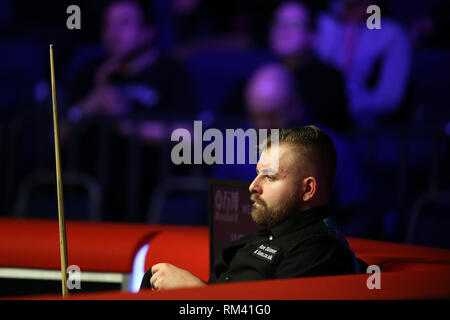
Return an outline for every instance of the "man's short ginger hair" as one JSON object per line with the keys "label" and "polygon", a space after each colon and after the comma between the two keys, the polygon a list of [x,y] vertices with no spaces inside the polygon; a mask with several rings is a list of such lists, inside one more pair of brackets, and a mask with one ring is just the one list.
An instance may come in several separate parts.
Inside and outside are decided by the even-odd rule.
{"label": "man's short ginger hair", "polygon": [[[333,141],[327,133],[321,129],[313,125],[307,125],[309,126],[286,128],[279,129],[279,144],[287,143],[298,148],[299,152],[305,157],[307,161],[317,168],[325,181],[327,190],[331,192],[337,167],[337,152]],[[269,134],[267,141],[264,145],[269,148],[271,143],[271,138]]]}

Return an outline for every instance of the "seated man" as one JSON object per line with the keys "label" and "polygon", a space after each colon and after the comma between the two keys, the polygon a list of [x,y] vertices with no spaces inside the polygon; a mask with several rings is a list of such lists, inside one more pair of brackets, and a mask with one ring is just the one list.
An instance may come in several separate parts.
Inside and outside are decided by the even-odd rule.
{"label": "seated man", "polygon": [[[279,144],[275,146],[267,142],[256,167],[257,176],[249,187],[253,204],[251,215],[253,219],[262,229],[256,233],[248,235],[231,243],[225,247],[215,266],[207,284],[226,282],[346,274],[359,273],[358,261],[345,240],[338,232],[330,211],[327,206],[332,188],[336,168],[337,156],[333,141],[325,132],[314,126],[307,126],[296,128],[279,130]],[[155,290],[184,287],[203,286],[205,283],[187,271],[166,263],[157,263],[144,276],[141,288],[150,287]]]}
{"label": "seated man", "polygon": [[[158,50],[155,41],[158,31],[145,3],[135,0],[112,0],[106,6],[102,23],[101,40],[104,54],[88,60],[75,74],[68,85],[67,105],[72,105],[66,117],[72,122],[77,122],[82,119],[103,116],[117,119],[117,132],[125,137],[132,136],[134,126],[141,138],[146,142],[158,145],[166,139],[166,135],[172,131],[172,125],[177,126],[179,121],[195,112],[194,99],[192,92],[190,76],[181,63]],[[136,124],[129,120],[136,120]]]}

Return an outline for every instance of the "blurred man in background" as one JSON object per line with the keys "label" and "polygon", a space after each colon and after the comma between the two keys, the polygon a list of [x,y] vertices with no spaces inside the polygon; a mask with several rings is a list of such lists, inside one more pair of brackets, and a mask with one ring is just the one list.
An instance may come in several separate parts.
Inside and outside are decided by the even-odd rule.
{"label": "blurred man in background", "polygon": [[[100,165],[104,178],[101,184],[104,189],[106,219],[121,220],[141,220],[148,205],[149,194],[156,186],[164,173],[161,169],[164,143],[168,142],[173,128],[195,116],[194,101],[189,76],[180,63],[158,51],[154,44],[156,30],[151,23],[149,8],[135,0],[118,0],[110,3],[105,9],[101,33],[102,43],[105,54],[82,65],[68,87],[68,105],[67,120],[73,124],[81,123],[81,139],[82,153],[87,156],[82,157],[82,170],[97,176],[98,164],[93,161],[99,152],[106,153],[98,156],[106,162]],[[98,125],[102,128],[106,119],[108,124],[112,124],[112,136],[105,138],[98,129]],[[102,140],[101,144],[104,148],[99,150],[98,134]],[[140,150],[138,141],[147,142]],[[105,152],[105,145],[110,147]],[[79,122],[85,119],[90,121]]]}
{"label": "blurred man in background", "polygon": [[385,123],[389,120],[404,120],[406,116],[405,111],[406,105],[402,105],[408,88],[411,60],[411,53],[410,42],[407,34],[399,24],[385,16],[381,13],[381,29],[367,29],[366,22],[369,16],[366,11],[373,1],[363,0],[344,0],[335,2],[335,12],[321,15],[319,22],[319,36],[317,44],[317,49],[322,59],[332,64],[344,73],[349,103],[349,108],[352,117],[358,126],[371,126],[376,124]]}
{"label": "blurred man in background", "polygon": [[[323,63],[317,57],[314,50],[314,45],[316,37],[315,20],[314,12],[304,2],[286,1],[277,7],[274,13],[267,37],[270,51],[273,56],[271,61],[283,64],[291,75],[298,105],[289,107],[298,115],[291,122],[297,121],[300,116],[305,123],[313,123],[326,126],[337,131],[343,132],[351,128],[352,124],[347,108],[347,100],[343,78],[338,70],[331,66]],[[248,111],[248,97],[244,92],[250,80],[246,83],[236,86],[225,101],[223,109],[227,115],[238,115]],[[253,73],[259,73],[259,69]],[[253,77],[252,73],[249,79]]]}
{"label": "blurred man in background", "polygon": [[304,117],[306,121],[321,124],[333,129],[342,131],[350,128],[351,124],[347,108],[347,101],[343,79],[339,71],[330,66],[323,63],[317,58],[314,49],[314,45],[316,37],[316,29],[315,16],[312,10],[304,3],[295,1],[286,1],[276,9],[269,33],[269,44],[272,51],[292,73],[296,83],[296,88],[300,96],[301,102],[304,107]]}
{"label": "blurred man in background", "polygon": [[295,82],[288,70],[282,64],[276,63],[271,63],[263,66],[256,71],[249,80],[246,88],[245,97],[247,112],[250,117],[250,121],[255,128],[279,128],[285,126],[290,123],[300,123],[304,119],[301,114],[303,109],[299,102],[298,92],[295,89]]}
{"label": "blurred man in background", "polygon": [[[138,1],[128,0],[118,0],[111,3],[105,10],[102,32],[102,43],[107,55],[100,61],[95,61],[82,69],[69,91],[72,108],[69,111],[69,119],[75,120],[92,115],[103,115],[113,117],[128,117],[147,120],[141,131],[144,137],[150,140],[161,140],[165,133],[163,124],[155,119],[159,120],[175,113],[188,114],[193,111],[193,99],[188,76],[183,67],[173,59],[160,53],[154,46],[156,31],[149,23],[149,17],[148,8],[140,5]],[[122,122],[120,128],[122,132],[129,133],[131,124]]]}

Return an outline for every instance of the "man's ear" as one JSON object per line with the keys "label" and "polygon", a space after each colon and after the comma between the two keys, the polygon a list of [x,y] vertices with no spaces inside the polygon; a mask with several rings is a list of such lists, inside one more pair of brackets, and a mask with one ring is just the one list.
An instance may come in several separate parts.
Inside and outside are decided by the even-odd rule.
{"label": "man's ear", "polygon": [[309,201],[315,196],[317,189],[317,179],[311,176],[306,178],[303,181],[303,191],[302,200],[305,202]]}

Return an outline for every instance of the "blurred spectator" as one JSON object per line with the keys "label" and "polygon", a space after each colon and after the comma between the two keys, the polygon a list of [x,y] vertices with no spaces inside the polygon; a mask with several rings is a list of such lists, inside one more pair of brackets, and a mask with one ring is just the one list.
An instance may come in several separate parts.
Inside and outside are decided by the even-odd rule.
{"label": "blurred spectator", "polygon": [[[165,145],[169,141],[172,129],[194,116],[194,104],[188,74],[182,66],[173,59],[160,53],[154,45],[156,30],[150,23],[150,13],[139,2],[131,0],[119,0],[111,2],[105,9],[102,31],[102,43],[106,54],[85,63],[71,80],[68,90],[68,105],[71,106],[67,114],[68,122],[81,124],[78,130],[82,156],[80,170],[98,177],[103,188],[105,204],[105,220],[143,220],[148,204],[149,195],[166,172],[161,167]],[[113,119],[113,135],[105,137],[102,118]],[[141,147],[136,136],[148,143]],[[89,119],[94,121],[79,121],[83,119]]]}
{"label": "blurred spectator", "polygon": [[[297,99],[301,104],[302,110],[297,112],[302,114],[302,119],[307,123],[315,123],[319,125],[324,125],[338,131],[344,131],[350,128],[351,123],[347,108],[347,102],[344,83],[342,76],[335,68],[323,63],[316,57],[313,47],[315,35],[315,26],[313,13],[307,6],[299,2],[287,1],[277,8],[269,32],[269,45],[272,52],[276,56],[275,60],[281,61],[292,74],[295,81],[292,85],[298,95]],[[244,109],[243,92],[243,84],[240,88],[236,88],[225,103],[225,108],[229,114],[237,114]]]}
{"label": "blurred spectator", "polygon": [[374,125],[394,119],[406,118],[404,101],[409,82],[411,55],[410,41],[404,29],[395,21],[383,15],[383,8],[381,8],[381,30],[369,30],[366,26],[366,21],[369,16],[366,12],[368,6],[374,2],[366,0],[342,0],[335,3],[335,12],[325,13],[319,18],[319,38],[317,44],[317,50],[324,61],[331,63],[344,73],[349,101],[350,113],[359,126]]}
{"label": "blurred spectator", "polygon": [[343,79],[339,71],[321,62],[315,55],[313,48],[316,32],[315,16],[310,8],[302,2],[288,1],[277,8],[270,30],[269,40],[271,49],[293,73],[296,81],[306,113],[305,116],[309,122],[315,122],[337,130],[349,129],[350,120],[347,108],[347,101]]}
{"label": "blurred spectator", "polygon": [[283,65],[275,63],[265,65],[258,69],[252,76],[247,84],[245,96],[247,112],[250,117],[250,121],[255,128],[279,128],[289,124],[298,124],[301,120],[301,108],[298,104],[299,98],[295,95],[294,82],[291,76]]}
{"label": "blurred spectator", "polygon": [[[106,8],[102,30],[102,42],[107,56],[89,62],[84,65],[73,80],[69,88],[68,104],[72,106],[68,113],[69,120],[76,121],[83,117],[88,117],[94,115],[101,115],[111,117],[127,117],[146,121],[140,125],[140,132],[143,138],[150,141],[158,141],[166,137],[167,129],[159,119],[170,118],[177,114],[181,115],[190,114],[194,109],[192,93],[187,73],[182,66],[168,56],[163,55],[153,46],[156,30],[149,23],[147,8],[143,8],[137,1],[127,0],[114,1]],[[133,128],[131,122],[121,121],[120,130],[124,134],[129,134]]]}

